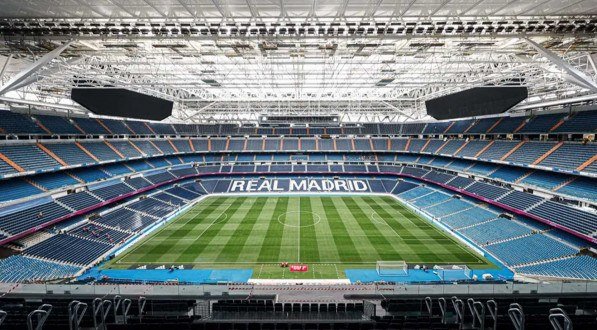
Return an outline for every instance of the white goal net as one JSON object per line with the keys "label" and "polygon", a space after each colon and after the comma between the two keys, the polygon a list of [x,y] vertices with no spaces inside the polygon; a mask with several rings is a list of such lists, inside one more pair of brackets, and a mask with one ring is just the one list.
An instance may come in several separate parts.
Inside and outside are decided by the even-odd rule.
{"label": "white goal net", "polygon": [[451,265],[449,266],[437,266],[436,270],[438,275],[442,281],[452,281],[468,279],[472,278],[472,270],[468,266],[464,265]]}
{"label": "white goal net", "polygon": [[405,261],[378,261],[376,265],[377,272],[379,276],[408,276],[408,269],[407,265]]}

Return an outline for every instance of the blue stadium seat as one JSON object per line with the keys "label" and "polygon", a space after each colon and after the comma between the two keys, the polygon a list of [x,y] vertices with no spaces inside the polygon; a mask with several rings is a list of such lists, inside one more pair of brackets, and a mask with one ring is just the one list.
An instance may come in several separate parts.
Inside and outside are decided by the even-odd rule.
{"label": "blue stadium seat", "polygon": [[76,129],[70,122],[67,118],[61,116],[41,115],[35,115],[34,118],[40,122],[43,126],[49,130],[54,134],[61,135],[82,135],[83,133]]}
{"label": "blue stadium seat", "polygon": [[0,109],[0,135],[14,134],[15,135],[43,135],[48,133],[44,131],[34,122],[26,115],[9,111],[8,110]]}
{"label": "blue stadium seat", "polygon": [[29,281],[45,281],[64,278],[71,277],[80,271],[82,268],[77,266],[67,265],[20,255],[14,255],[0,261],[0,282],[4,282],[11,283]]}
{"label": "blue stadium seat", "polygon": [[80,142],[81,145],[92,154],[100,161],[112,161],[122,159],[119,155],[110,148],[106,143],[102,142]]}
{"label": "blue stadium seat", "polygon": [[69,165],[87,165],[96,163],[96,161],[86,154],[86,153],[73,143],[44,143],[44,146],[54,153],[58,157]]}
{"label": "blue stadium seat", "polygon": [[24,250],[23,253],[25,255],[67,263],[73,265],[79,265],[81,266],[89,264],[111,249],[113,245],[93,240],[81,238],[65,234],[58,234],[52,237]]}
{"label": "blue stadium seat", "polygon": [[540,234],[535,234],[517,239],[489,245],[485,247],[489,252],[493,254],[499,259],[508,265],[512,266],[519,265],[542,260],[548,260],[576,254],[579,251],[573,248],[547,236]]}
{"label": "blue stadium seat", "polygon": [[35,145],[29,144],[16,144],[14,145],[0,145],[0,153],[1,153],[23,168],[28,171],[47,170],[60,167],[59,163],[44,152]]}

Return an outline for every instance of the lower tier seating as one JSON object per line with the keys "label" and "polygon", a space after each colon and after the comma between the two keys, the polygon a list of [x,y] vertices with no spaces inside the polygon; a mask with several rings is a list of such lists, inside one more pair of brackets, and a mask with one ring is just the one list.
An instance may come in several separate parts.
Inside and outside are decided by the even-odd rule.
{"label": "lower tier seating", "polygon": [[42,281],[57,279],[59,279],[72,276],[81,270],[81,267],[61,264],[20,255],[15,255],[4,259],[0,260],[0,282]]}
{"label": "lower tier seating", "polygon": [[524,274],[528,274],[562,278],[577,278],[594,280],[597,276],[597,259],[590,256],[577,256],[575,257],[544,263],[522,267],[517,268],[516,271]]}
{"label": "lower tier seating", "polygon": [[85,265],[89,264],[111,249],[114,245],[97,241],[77,237],[66,234],[58,234],[23,251],[24,254],[41,258],[77,265]]}
{"label": "lower tier seating", "polygon": [[571,247],[545,235],[537,234],[486,246],[486,249],[495,255],[506,264],[511,266],[529,263],[541,260],[552,259],[573,255],[579,252],[579,251]]}

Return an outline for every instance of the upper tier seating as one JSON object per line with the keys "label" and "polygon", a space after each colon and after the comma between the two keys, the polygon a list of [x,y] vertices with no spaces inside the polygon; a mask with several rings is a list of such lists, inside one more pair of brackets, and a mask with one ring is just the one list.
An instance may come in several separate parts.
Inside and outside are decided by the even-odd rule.
{"label": "upper tier seating", "polygon": [[525,164],[531,164],[541,156],[555,146],[555,142],[526,142],[518,149],[508,156],[505,160],[511,162]]}
{"label": "upper tier seating", "polygon": [[92,154],[101,161],[106,161],[122,159],[119,155],[104,142],[81,142],[81,145]]}
{"label": "upper tier seating", "polygon": [[44,152],[35,145],[30,144],[18,145],[0,145],[0,153],[7,157],[27,171],[33,171],[45,169],[56,168],[61,166],[59,163]]}
{"label": "upper tier seating", "polygon": [[69,165],[90,164],[96,163],[94,159],[89,156],[78,147],[74,144],[70,143],[45,143],[44,146],[54,153],[58,157]]}
{"label": "upper tier seating", "polygon": [[450,127],[446,132],[447,133],[456,134],[463,133],[472,125],[473,121],[474,120],[468,119],[464,120],[460,120],[454,121],[452,125]]}
{"label": "upper tier seating", "polygon": [[40,124],[47,129],[53,134],[60,135],[78,135],[83,134],[73,126],[68,119],[64,117],[43,115],[34,115],[35,119],[40,122]]}
{"label": "upper tier seating", "polygon": [[118,141],[112,140],[108,142],[113,146],[122,154],[127,158],[131,158],[140,157],[143,155],[128,141]]}
{"label": "upper tier seating", "polygon": [[482,153],[479,156],[480,159],[495,160],[500,160],[504,156],[518,144],[518,142],[512,141],[494,141],[494,143],[490,146]]}
{"label": "upper tier seating", "polygon": [[134,121],[126,120],[125,123],[127,127],[135,133],[133,134],[142,135],[150,135],[154,134],[145,123],[146,122],[138,121]]}
{"label": "upper tier seating", "polygon": [[493,134],[498,134],[511,133],[516,132],[516,130],[524,124],[526,117],[522,116],[517,117],[505,117],[488,133]]}
{"label": "upper tier seating", "polygon": [[596,111],[581,111],[564,120],[567,114],[552,114],[529,117],[522,116],[514,117],[498,117],[475,120],[470,119],[440,122],[397,124],[366,124],[361,127],[354,126],[334,127],[312,127],[308,128],[292,127],[279,127],[275,128],[259,127],[239,127],[233,124],[173,124],[169,124],[128,120],[127,121],[107,119],[81,118],[74,117],[70,119],[48,115],[33,115],[51,133],[47,133],[28,116],[10,112],[5,110],[1,110],[4,124],[0,126],[0,134],[56,134],[129,135],[181,134],[192,135],[240,135],[253,134],[282,135],[329,134],[389,134],[393,135],[444,134],[500,134],[516,132],[521,133],[542,133],[549,132],[556,133],[595,132],[596,128],[595,121]]}
{"label": "upper tier seating", "polygon": [[134,134],[134,132],[132,131],[126,126],[124,121],[120,120],[105,119],[101,119],[101,122],[109,129],[112,134],[119,135],[127,135]]}
{"label": "upper tier seating", "polygon": [[[587,160],[596,155],[597,155],[597,144],[591,144],[583,145],[575,143],[565,143],[538,164],[538,165],[564,169],[575,170]],[[591,172],[591,169],[587,170]]]}
{"label": "upper tier seating", "polygon": [[597,129],[597,111],[583,111],[575,114],[569,118],[561,125],[554,130],[554,132],[563,133],[581,132],[594,133]]}
{"label": "upper tier seating", "polygon": [[28,117],[25,115],[8,111],[6,110],[0,109],[0,134],[6,134],[25,135],[30,134],[41,135],[48,134],[44,131]]}
{"label": "upper tier seating", "polygon": [[477,133],[485,133],[500,119],[499,118],[492,118],[486,118],[480,119],[477,121],[475,123],[467,132],[472,134]]}
{"label": "upper tier seating", "polygon": [[83,118],[73,117],[72,120],[75,124],[87,134],[94,135],[110,135],[111,133],[94,118]]}
{"label": "upper tier seating", "polygon": [[456,155],[460,157],[473,157],[485,147],[489,144],[489,141],[478,140],[474,140],[468,142],[465,147],[462,148]]}
{"label": "upper tier seating", "polygon": [[546,114],[548,115],[543,115],[532,117],[522,128],[519,132],[522,133],[538,133],[549,132],[551,128],[555,126],[559,121],[563,119],[564,115],[562,114]]}
{"label": "upper tier seating", "polygon": [[490,199],[495,200],[501,196],[505,195],[508,191],[507,189],[488,184],[480,182],[476,182],[467,187],[466,190],[477,195],[485,197]]}

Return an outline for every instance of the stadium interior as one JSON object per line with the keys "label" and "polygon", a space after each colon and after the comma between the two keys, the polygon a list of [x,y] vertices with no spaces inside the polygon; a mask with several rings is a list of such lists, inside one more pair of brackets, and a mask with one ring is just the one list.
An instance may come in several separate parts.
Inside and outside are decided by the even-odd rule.
{"label": "stadium interior", "polygon": [[593,0],[276,0],[5,0],[0,2],[0,213],[0,329],[302,329],[597,329],[597,2]]}

